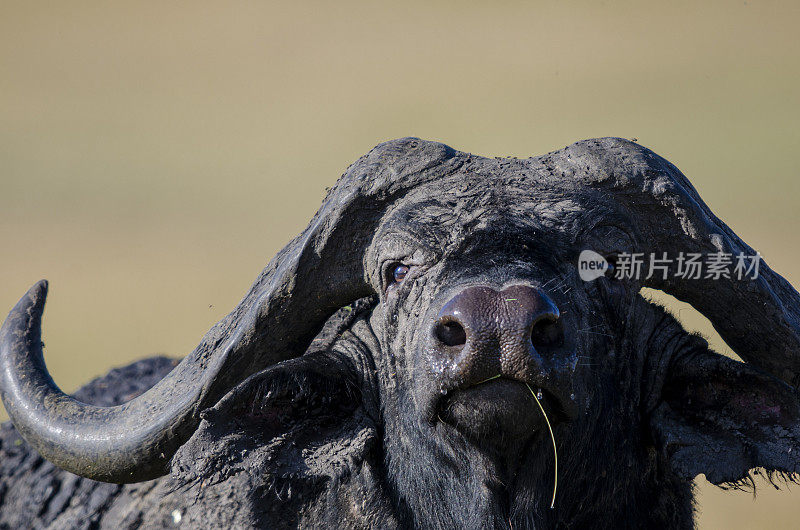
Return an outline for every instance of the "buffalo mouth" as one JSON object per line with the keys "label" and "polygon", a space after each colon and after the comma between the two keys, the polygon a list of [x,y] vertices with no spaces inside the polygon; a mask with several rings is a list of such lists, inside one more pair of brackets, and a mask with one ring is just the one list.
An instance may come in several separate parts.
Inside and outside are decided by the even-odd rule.
{"label": "buffalo mouth", "polygon": [[[438,396],[433,407],[433,421],[453,427],[468,437],[490,442],[494,439],[507,440],[515,439],[524,440],[547,430],[547,425],[542,412],[543,408],[552,425],[568,420],[570,415],[557,393],[539,386],[505,378],[497,378],[482,383],[452,390]],[[542,405],[541,410],[536,402],[536,397]]]}

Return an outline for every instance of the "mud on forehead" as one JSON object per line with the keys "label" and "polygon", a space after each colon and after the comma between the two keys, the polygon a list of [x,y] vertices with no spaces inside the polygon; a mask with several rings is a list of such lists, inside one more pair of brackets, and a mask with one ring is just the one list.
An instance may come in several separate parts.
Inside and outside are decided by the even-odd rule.
{"label": "mud on forehead", "polygon": [[488,238],[496,246],[503,240],[535,248],[541,245],[561,247],[575,243],[588,227],[602,224],[604,219],[619,219],[620,215],[615,206],[590,190],[576,189],[574,183],[533,173],[506,179],[491,173],[460,173],[419,186],[412,190],[389,209],[382,220],[371,245],[370,253],[376,256],[386,252],[399,259],[412,252],[423,256],[439,254],[455,245],[475,243]]}

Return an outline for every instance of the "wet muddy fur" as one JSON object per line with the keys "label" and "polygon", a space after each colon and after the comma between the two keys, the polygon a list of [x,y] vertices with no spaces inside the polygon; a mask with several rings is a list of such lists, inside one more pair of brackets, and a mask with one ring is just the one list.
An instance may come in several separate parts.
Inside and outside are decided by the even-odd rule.
{"label": "wet muddy fur", "polygon": [[[0,394],[12,420],[0,428],[0,528],[481,528],[693,528],[693,479],[701,473],[720,487],[737,487],[761,467],[777,482],[796,479],[800,460],[800,294],[763,262],[758,280],[600,277],[589,283],[579,278],[578,255],[588,249],[611,260],[622,253],[756,253],[710,211],[683,174],[652,151],[626,140],[607,138],[582,141],[555,152],[525,160],[477,157],[434,142],[406,138],[381,144],[353,164],[330,191],[308,227],[273,258],[238,305],[184,359],[150,358],[116,370],[82,388],[73,398],[62,393],[46,372],[40,332],[48,284],[40,281],[19,301],[0,330]],[[744,363],[711,352],[705,340],[687,332],[668,312],[640,296],[642,287],[656,288],[691,304],[707,317]],[[554,441],[558,457],[558,489],[554,500]]]}

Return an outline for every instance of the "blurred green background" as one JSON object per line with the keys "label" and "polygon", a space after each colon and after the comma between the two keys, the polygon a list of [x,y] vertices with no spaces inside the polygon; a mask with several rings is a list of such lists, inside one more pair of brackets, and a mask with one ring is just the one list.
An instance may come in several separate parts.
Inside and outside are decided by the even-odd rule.
{"label": "blurred green background", "polygon": [[[794,285],[800,285],[798,150],[800,114],[800,4],[750,1],[731,2],[515,2],[275,3],[250,2],[2,3],[0,18],[0,308],[5,313],[35,280],[48,277],[52,284],[45,321],[46,358],[55,380],[68,392],[112,367],[153,353],[186,354],[212,324],[233,308],[271,256],[306,225],[325,193],[348,164],[380,141],[408,135],[443,141],[459,149],[485,155],[524,157],[544,153],[583,138],[611,135],[637,139],[683,169],[712,208]],[[710,487],[700,478],[699,519],[701,528],[796,528],[800,492],[775,492],[762,483],[757,497]],[[689,308],[676,308],[688,326],[714,336],[706,322]]]}

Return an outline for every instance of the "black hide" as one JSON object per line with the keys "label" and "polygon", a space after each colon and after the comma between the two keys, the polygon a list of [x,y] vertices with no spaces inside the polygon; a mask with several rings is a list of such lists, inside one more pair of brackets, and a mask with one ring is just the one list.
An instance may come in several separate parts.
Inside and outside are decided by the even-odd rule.
{"label": "black hide", "polygon": [[[148,473],[170,472],[155,480],[119,486],[77,477],[43,460],[6,424],[0,438],[0,527],[117,528],[184,526],[188,528],[689,528],[693,526],[692,479],[701,473],[722,486],[738,485],[757,467],[785,480],[797,478],[800,447],[800,401],[798,397],[800,297],[787,282],[763,264],[760,279],[684,282],[603,278],[587,283],[578,278],[578,254],[587,248],[610,257],[626,252],[752,251],[711,213],[682,174],[648,149],[620,139],[589,140],[528,160],[482,158],[414,138],[383,143],[353,165],[334,188],[307,229],[273,260],[241,303],[165,381],[190,385],[196,403],[158,406],[159,413],[174,414],[173,430],[148,430],[134,460],[117,450],[109,473],[94,472],[91,457],[102,422],[75,427],[74,439],[89,448],[77,458],[64,453],[68,440],[37,439],[36,421],[27,421],[21,405],[13,409],[33,446],[50,450],[59,464],[88,476],[136,480],[139,462]],[[174,364],[155,358],[118,370],[82,389],[77,398],[107,406],[145,395],[130,409],[91,409],[93,419],[134,421],[131,413],[156,400],[166,382],[146,393]],[[657,287],[696,305],[747,363],[727,359],[710,350],[704,339],[687,333],[671,315],[639,294],[643,286]],[[31,318],[13,311],[4,332],[6,379],[12,405],[29,399],[14,370],[44,378],[43,366],[28,365]],[[47,397],[36,414],[64,414],[63,409],[48,410],[48,399],[64,400],[45,378],[36,391]],[[544,412],[550,421],[559,457],[558,488],[552,509],[554,454]],[[154,456],[144,450],[152,446],[168,448]],[[181,386],[162,394],[175,401]],[[84,405],[65,401],[78,415]]]}

